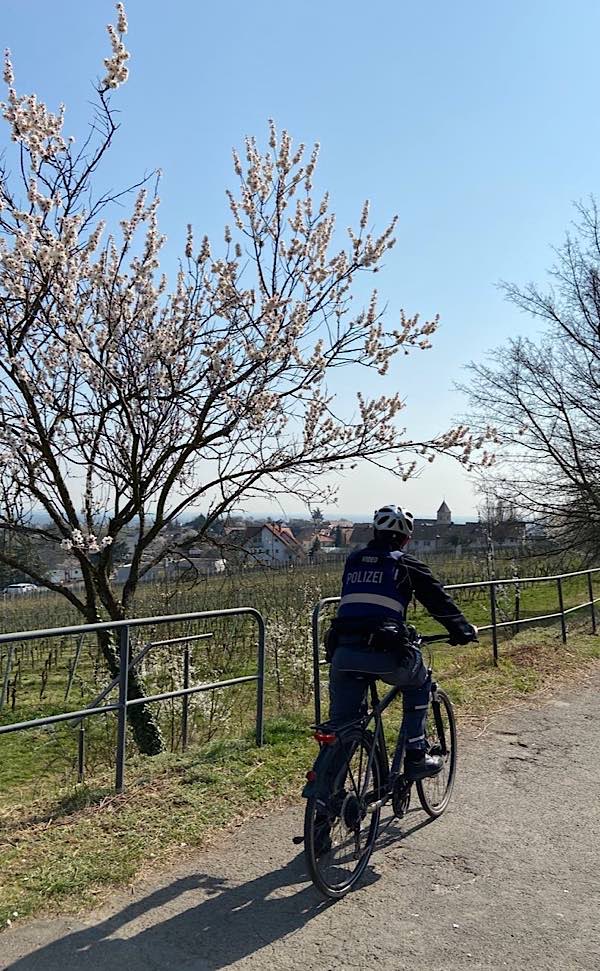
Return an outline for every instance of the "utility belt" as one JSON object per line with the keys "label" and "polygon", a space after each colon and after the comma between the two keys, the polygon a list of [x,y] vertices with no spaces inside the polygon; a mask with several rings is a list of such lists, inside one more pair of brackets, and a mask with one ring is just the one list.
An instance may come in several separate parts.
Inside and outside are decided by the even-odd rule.
{"label": "utility belt", "polygon": [[341,618],[335,618],[325,636],[325,648],[327,661],[331,663],[334,654],[338,647],[348,647],[363,651],[377,653],[388,653],[400,657],[409,651],[410,645],[407,628],[403,622],[390,619],[352,620]]}

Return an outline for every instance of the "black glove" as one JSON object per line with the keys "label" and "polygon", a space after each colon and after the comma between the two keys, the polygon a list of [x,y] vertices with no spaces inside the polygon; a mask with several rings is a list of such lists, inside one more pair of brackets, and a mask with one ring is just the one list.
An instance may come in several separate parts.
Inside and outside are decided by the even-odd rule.
{"label": "black glove", "polygon": [[450,634],[449,643],[453,646],[464,645],[478,640],[478,627],[468,624],[456,630]]}

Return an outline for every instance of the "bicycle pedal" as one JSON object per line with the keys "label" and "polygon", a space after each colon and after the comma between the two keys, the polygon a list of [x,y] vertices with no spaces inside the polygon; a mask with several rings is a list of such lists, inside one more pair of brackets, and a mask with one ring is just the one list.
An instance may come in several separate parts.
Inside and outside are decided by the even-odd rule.
{"label": "bicycle pedal", "polygon": [[304,836],[294,836],[292,839],[292,843],[295,845],[299,845],[303,843],[304,841]]}
{"label": "bicycle pedal", "polygon": [[411,789],[411,784],[406,781],[403,776],[396,781],[392,794],[392,807],[394,815],[398,818],[403,818],[408,811],[410,805]]}

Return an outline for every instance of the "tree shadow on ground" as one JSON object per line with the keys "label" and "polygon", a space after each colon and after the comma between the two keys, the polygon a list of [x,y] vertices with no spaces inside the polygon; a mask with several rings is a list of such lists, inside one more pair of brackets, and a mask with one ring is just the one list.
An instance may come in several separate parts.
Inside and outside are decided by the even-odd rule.
{"label": "tree shadow on ground", "polygon": [[[68,935],[5,967],[20,971],[74,971],[84,966],[89,970],[123,968],[127,971],[148,971],[155,968],[201,969],[207,971],[224,968],[297,930],[328,906],[310,884],[290,894],[285,889],[307,880],[302,852],[284,867],[237,886],[231,886],[227,879],[199,874],[179,879],[130,905],[98,924]],[[144,926],[151,917],[151,912],[164,907],[168,908],[152,925]],[[139,927],[127,928],[128,924],[138,921]],[[201,894],[203,898],[198,904],[193,898]],[[117,936],[124,930],[128,937]]]}
{"label": "tree shadow on ground", "polygon": [[[124,968],[128,971],[177,968],[181,971],[217,971],[272,945],[303,927],[330,906],[308,881],[303,852],[299,852],[286,866],[235,886],[223,877],[199,873],[178,879],[129,905],[98,924],[69,934],[6,966],[7,971],[77,971],[83,966],[92,971]],[[402,822],[392,818],[383,822],[376,851],[401,841],[431,821],[418,818],[412,809]],[[377,881],[379,876],[369,868],[359,884],[363,888]],[[151,924],[152,912],[162,908],[163,912]]]}
{"label": "tree shadow on ground", "polygon": [[375,853],[382,851],[389,846],[403,841],[413,834],[437,821],[429,816],[424,817],[420,806],[412,806],[408,811],[405,816],[401,819],[391,814],[386,818],[382,818],[375,848]]}

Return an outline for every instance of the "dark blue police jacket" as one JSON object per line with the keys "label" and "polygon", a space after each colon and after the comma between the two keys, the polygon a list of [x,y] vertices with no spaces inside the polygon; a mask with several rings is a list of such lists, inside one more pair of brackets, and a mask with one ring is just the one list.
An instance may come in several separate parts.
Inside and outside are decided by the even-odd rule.
{"label": "dark blue police jacket", "polygon": [[413,589],[408,585],[399,583],[401,573],[406,574],[402,563],[403,551],[368,546],[350,554],[345,565],[342,584],[341,600],[338,612],[339,618],[391,618],[402,623]]}

